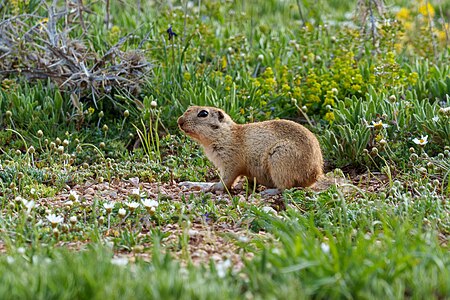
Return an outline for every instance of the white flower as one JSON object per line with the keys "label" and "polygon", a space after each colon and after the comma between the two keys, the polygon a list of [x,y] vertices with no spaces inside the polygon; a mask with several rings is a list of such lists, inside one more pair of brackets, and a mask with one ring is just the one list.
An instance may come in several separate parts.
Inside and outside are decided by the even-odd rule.
{"label": "white flower", "polygon": [[389,125],[383,123],[381,119],[380,121],[376,122],[372,121],[372,125],[368,125],[369,128],[373,128],[377,130],[381,130],[380,129],[389,127]]}
{"label": "white flower", "polygon": [[428,142],[428,135],[424,136],[420,136],[422,137],[420,139],[416,138],[413,139],[413,142],[418,145],[423,146],[427,144]]}
{"label": "white flower", "polygon": [[28,209],[26,210],[31,211],[31,209],[33,209],[36,205],[35,201],[31,200],[32,201],[27,201],[27,200],[22,198],[22,200],[21,198],[23,205]]}
{"label": "white flower", "polygon": [[450,106],[446,107],[445,108],[443,107],[440,108],[439,111],[441,113],[444,115],[446,115],[450,114]]}
{"label": "white flower", "polygon": [[52,233],[53,231],[53,235],[57,238],[59,237],[59,233],[60,233],[58,229],[59,228],[54,227],[56,228],[53,228]]}
{"label": "white flower", "polygon": [[24,247],[19,247],[18,249],[17,247],[17,252],[20,254],[25,254],[26,250]]}
{"label": "white flower", "polygon": [[133,211],[138,207],[141,205],[137,202],[127,202],[126,204],[128,208],[132,211]]}
{"label": "white flower", "polygon": [[107,202],[109,203],[104,203],[103,206],[106,210],[108,214],[109,213],[110,213],[114,207],[115,205],[115,203],[111,202]]}
{"label": "white flower", "polygon": [[73,201],[69,200],[65,202],[65,205],[70,207],[71,206],[73,205]]}
{"label": "white flower", "polygon": [[439,121],[439,117],[437,116],[436,116],[432,118],[432,121],[435,122]]}
{"label": "white flower", "polygon": [[130,195],[131,198],[134,199],[139,199],[141,198],[141,194],[140,189],[136,188],[137,189],[132,189]]}
{"label": "white flower", "polygon": [[69,223],[75,224],[77,221],[77,217],[75,216],[71,216],[69,220],[71,222]]}
{"label": "white flower", "polygon": [[149,199],[144,199],[146,200],[142,200],[142,203],[145,208],[150,215],[154,215],[159,204],[158,201]]}
{"label": "white flower", "polygon": [[238,239],[239,241],[245,243],[249,242],[249,238],[245,236],[239,236]]}
{"label": "white flower", "polygon": [[332,88],[331,91],[334,95],[337,95],[339,92],[337,88]]}
{"label": "white flower", "polygon": [[56,216],[55,214],[51,214],[47,216],[46,217],[46,218],[51,224],[54,229],[59,223],[63,222],[64,218],[60,216]]}
{"label": "white flower", "polygon": [[69,198],[68,199],[72,201],[77,202],[79,201],[79,196],[76,191],[70,191],[69,196]]}
{"label": "white flower", "polygon": [[124,216],[126,215],[126,210],[122,208],[120,208],[118,212],[119,216],[123,217]]}
{"label": "white flower", "polygon": [[16,196],[15,199],[16,202],[20,202],[24,203],[24,201],[27,201],[25,199],[20,196]]}
{"label": "white flower", "polygon": [[142,200],[142,203],[145,208],[158,207],[159,204],[158,201],[149,199],[144,199],[146,200]]}
{"label": "white flower", "polygon": [[218,262],[216,265],[217,275],[221,278],[225,277],[226,273],[226,272],[231,266],[231,262],[228,258],[227,260]]}
{"label": "white flower", "polygon": [[115,257],[111,259],[111,263],[118,266],[124,266],[128,264],[128,258],[126,257]]}
{"label": "white flower", "polygon": [[157,106],[157,102],[153,100],[154,101],[151,101],[150,105],[152,108],[156,108]]}
{"label": "white flower", "polygon": [[326,254],[328,254],[330,251],[330,246],[326,243],[321,243],[321,245],[320,246],[322,251]]}

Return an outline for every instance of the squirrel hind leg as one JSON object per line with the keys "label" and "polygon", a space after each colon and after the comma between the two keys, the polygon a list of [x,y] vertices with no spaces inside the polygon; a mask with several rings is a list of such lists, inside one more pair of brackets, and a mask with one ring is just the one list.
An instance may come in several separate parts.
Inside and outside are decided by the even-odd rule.
{"label": "squirrel hind leg", "polygon": [[271,180],[273,183],[274,187],[282,190],[287,189],[294,187],[296,182],[298,178],[296,172],[293,172],[296,159],[294,150],[289,145],[283,144],[279,144],[272,148],[267,159],[267,165]]}
{"label": "squirrel hind leg", "polygon": [[304,156],[296,149],[294,145],[284,144],[279,144],[272,149],[268,158],[268,168],[270,175],[275,187],[282,190],[294,187],[306,187],[310,186],[316,182],[321,173],[320,170],[316,170]]}

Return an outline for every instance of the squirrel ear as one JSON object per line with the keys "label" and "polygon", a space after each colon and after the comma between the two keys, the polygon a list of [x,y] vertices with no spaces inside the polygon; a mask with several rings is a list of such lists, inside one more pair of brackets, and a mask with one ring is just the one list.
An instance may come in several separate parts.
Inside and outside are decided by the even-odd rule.
{"label": "squirrel ear", "polygon": [[224,115],[222,111],[218,111],[218,117],[219,121],[223,121],[224,117]]}

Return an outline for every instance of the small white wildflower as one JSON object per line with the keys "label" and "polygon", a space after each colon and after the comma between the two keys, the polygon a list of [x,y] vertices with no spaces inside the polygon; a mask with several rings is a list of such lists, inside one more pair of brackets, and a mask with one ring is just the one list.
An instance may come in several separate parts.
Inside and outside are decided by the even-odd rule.
{"label": "small white wildflower", "polygon": [[104,203],[103,206],[106,210],[107,213],[111,213],[111,212],[115,205],[113,202],[107,202],[109,203]]}
{"label": "small white wildflower", "polygon": [[145,208],[158,207],[159,204],[158,201],[149,199],[144,199],[146,200],[142,200],[142,203]]}
{"label": "small white wildflower", "polygon": [[150,104],[151,108],[153,108],[153,109],[157,107],[157,102],[153,100],[153,102],[152,100]]}
{"label": "small white wildflower", "polygon": [[439,120],[439,118],[440,117],[436,116],[432,118],[433,123],[434,122],[438,122]]}
{"label": "small white wildflower", "polygon": [[35,207],[36,205],[35,201],[31,200],[32,201],[27,201],[27,200],[22,198],[22,202],[23,204],[29,211]]}
{"label": "small white wildflower", "polygon": [[73,205],[73,201],[69,200],[65,202],[65,205],[71,207]]}
{"label": "small white wildflower", "polygon": [[138,207],[141,205],[137,202],[127,202],[126,204],[128,208],[132,211],[133,211]]}
{"label": "small white wildflower", "polygon": [[373,128],[377,130],[381,130],[380,129],[389,127],[389,125],[383,123],[381,119],[380,121],[376,122],[372,121],[372,125],[368,125],[369,128]]}
{"label": "small white wildflower", "polygon": [[24,247],[21,247],[17,248],[17,253],[22,254],[22,255],[25,254],[26,250]]}
{"label": "small white wildflower", "polygon": [[142,200],[142,203],[145,208],[150,215],[154,215],[159,204],[158,201],[149,199],[144,199],[146,200]]}
{"label": "small white wildflower", "polygon": [[7,255],[6,260],[8,264],[13,264],[15,261],[16,260],[12,257],[10,256],[8,256]]}
{"label": "small white wildflower", "polygon": [[115,257],[111,259],[111,263],[118,266],[124,266],[128,264],[128,258],[126,257]]}
{"label": "small white wildflower", "polygon": [[68,199],[72,201],[77,202],[79,201],[79,196],[76,191],[70,191],[69,196],[69,198]]}
{"label": "small white wildflower", "polygon": [[450,114],[450,106],[446,107],[445,108],[443,107],[440,108],[439,111],[441,114],[446,115]]}
{"label": "small white wildflower", "polygon": [[60,233],[58,229],[59,228],[54,227],[52,231],[53,231],[53,235],[57,238],[59,237],[59,233]]}
{"label": "small white wildflower", "polygon": [[326,254],[328,254],[330,251],[330,246],[326,243],[321,243],[321,245],[320,246],[322,251]]}
{"label": "small white wildflower", "polygon": [[420,139],[416,138],[413,139],[413,142],[418,145],[423,146],[427,144],[428,142],[428,135],[424,136],[420,136],[422,137]]}
{"label": "small white wildflower", "polygon": [[231,266],[231,262],[228,258],[227,260],[218,262],[216,265],[217,275],[221,278],[225,277],[227,271]]}
{"label": "small white wildflower", "polygon": [[77,223],[77,217],[75,216],[71,216],[69,220],[70,222],[70,223],[74,224]]}
{"label": "small white wildflower", "polygon": [[126,214],[126,210],[122,208],[120,208],[118,212],[119,216],[124,217]]}
{"label": "small white wildflower", "polygon": [[141,194],[140,189],[136,188],[137,189],[132,189],[130,195],[131,198],[134,199],[139,199],[141,198]]}
{"label": "small white wildflower", "polygon": [[245,243],[249,242],[249,238],[245,236],[239,236],[238,239],[239,241]]}
{"label": "small white wildflower", "polygon": [[56,216],[55,214],[51,214],[47,216],[46,217],[46,218],[51,224],[54,229],[59,223],[63,222],[64,218],[60,216]]}
{"label": "small white wildflower", "polygon": [[24,203],[24,201],[27,201],[25,199],[20,196],[16,196],[14,200],[19,203],[20,202]]}

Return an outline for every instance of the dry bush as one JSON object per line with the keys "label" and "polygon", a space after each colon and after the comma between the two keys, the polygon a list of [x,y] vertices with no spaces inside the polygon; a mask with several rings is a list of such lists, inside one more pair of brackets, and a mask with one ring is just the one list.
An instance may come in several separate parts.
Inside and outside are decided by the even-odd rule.
{"label": "dry bush", "polygon": [[[84,96],[91,97],[96,105],[96,100],[108,94],[115,89],[125,90],[133,94],[137,92],[144,78],[151,69],[151,65],[145,58],[141,50],[134,50],[122,51],[121,46],[128,39],[129,35],[120,39],[118,43],[112,46],[103,54],[99,54],[85,36],[90,25],[84,17],[92,12],[80,2],[74,3],[65,2],[62,7],[58,7],[57,0],[51,4],[42,1],[33,13],[5,16],[0,24],[0,79],[22,76],[29,80],[45,80],[50,79],[62,89],[79,97]],[[46,15],[38,14],[44,10]],[[70,37],[79,33],[77,38]]]}

